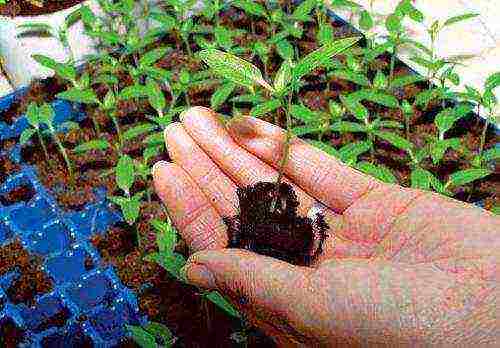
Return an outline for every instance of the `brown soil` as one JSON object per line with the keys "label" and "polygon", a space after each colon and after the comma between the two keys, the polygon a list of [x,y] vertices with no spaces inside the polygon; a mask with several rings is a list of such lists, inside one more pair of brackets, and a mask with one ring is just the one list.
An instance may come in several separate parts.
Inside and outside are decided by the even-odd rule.
{"label": "brown soil", "polygon": [[[136,291],[140,308],[150,319],[167,325],[179,339],[177,347],[228,347],[234,345],[227,337],[239,326],[234,320],[226,316],[210,303],[206,303],[199,295],[196,289],[175,281],[160,266],[143,260],[146,255],[157,250],[154,231],[148,223],[151,218],[166,219],[166,214],[157,196],[152,194],[151,201],[143,206],[136,230],[122,224],[114,225],[104,236],[96,236],[91,240],[103,257],[104,262],[114,265],[120,278],[125,285]],[[76,174],[72,184],[63,161],[54,144],[48,143],[50,158],[46,159],[37,141],[32,146],[23,147],[22,153],[25,160],[37,167],[43,184],[50,189],[63,209],[80,209],[95,198],[93,189],[100,186],[107,188],[108,194],[120,194],[112,175],[103,175],[116,164],[117,156],[114,151],[96,151],[83,155],[71,154]],[[461,137],[465,151],[448,151],[442,165],[434,166],[430,163],[424,163],[444,181],[454,170],[468,167],[473,152],[477,150],[483,122],[472,116],[459,121],[457,127],[446,135]],[[312,109],[326,111],[329,99],[338,101],[339,92],[356,91],[356,86],[349,82],[325,76],[324,69],[314,74],[300,91],[299,100]],[[498,165],[495,174],[457,191],[455,197],[471,203],[484,198],[488,208],[499,203],[500,183]],[[311,231],[310,226],[290,236],[303,242],[287,244],[278,238],[283,235],[275,234],[277,245],[259,245],[259,250],[271,249],[275,256],[287,257],[292,262],[307,264],[304,250],[311,252]],[[408,186],[410,173],[405,154],[385,142],[376,141],[375,163],[390,167],[402,185]],[[167,36],[149,48],[167,45],[179,48],[157,62],[156,66],[172,70],[175,76],[183,68],[189,68],[192,73],[203,70],[203,65],[191,59],[181,50],[183,46],[174,36]],[[416,111],[411,121],[411,140],[416,144],[423,145],[427,135],[436,136],[433,120],[437,110],[432,104],[428,109]],[[44,87],[32,86],[28,97],[18,101],[7,113],[7,119],[11,121],[25,110],[27,103],[32,99],[50,101],[55,93],[52,89],[62,90],[65,85],[51,79]],[[138,102],[121,102],[118,116],[124,131],[128,128],[146,121],[143,115],[153,115],[154,111],[144,101]],[[70,149],[83,142],[97,138],[91,121],[88,117],[81,125],[81,129],[60,136],[65,146]],[[221,23],[230,28],[250,28],[250,20],[240,9],[231,8],[221,15]],[[218,85],[208,85],[191,89],[189,93],[191,105],[210,106],[210,97]],[[87,113],[96,117],[103,131],[102,137],[113,143],[117,143],[117,136],[110,120],[91,107],[86,107]],[[336,148],[356,140],[364,140],[363,135],[330,133],[325,138]],[[315,34],[313,25],[304,25],[304,39],[297,43],[306,52],[315,48],[313,41]],[[397,90],[397,99],[413,101],[415,95],[424,88],[424,83]],[[402,121],[401,113],[366,103],[372,114],[379,113],[383,118]],[[256,21],[257,35],[248,34],[237,40],[244,44],[262,40],[269,35],[263,32],[264,21]],[[241,231],[235,227],[243,241],[258,230],[260,237],[280,231],[269,226],[253,226],[254,230]],[[124,152],[138,159],[144,148],[142,136],[125,145]],[[271,77],[279,67],[281,59],[272,51],[266,70]],[[343,37],[350,34],[350,29],[333,22],[336,37]],[[151,187],[150,180],[140,181],[132,188],[132,194]],[[266,347],[274,345],[269,341],[259,341],[252,335],[249,347]],[[486,149],[492,147],[498,140],[493,131],[487,133]],[[373,63],[373,68],[387,68],[388,57],[382,57]],[[120,74],[120,88],[132,84],[130,77]],[[229,115],[232,111],[233,103],[227,102],[218,110]],[[102,99],[108,89],[103,85],[95,85],[96,91]],[[15,166],[6,159],[0,159],[0,165],[15,171]],[[253,105],[243,103],[235,105],[243,112],[248,112]],[[278,250],[290,247],[293,251],[293,260]],[[408,74],[408,68],[399,66],[395,74]],[[150,164],[159,159],[169,160],[167,153],[150,160]],[[187,256],[187,248],[181,244],[177,250]],[[99,67],[95,65],[86,69],[94,75]],[[252,61],[263,70],[263,64],[257,57]],[[285,117],[278,114],[279,125],[284,126]],[[370,160],[369,155],[364,153],[359,160]],[[275,114],[263,118],[273,122]],[[166,92],[166,99],[170,102],[170,94]],[[291,221],[300,221],[298,217],[293,217]],[[199,49],[193,44],[193,50]]]}
{"label": "brown soil", "polygon": [[53,13],[62,10],[69,8],[83,2],[85,0],[39,0],[44,6],[37,6],[33,4],[27,0],[7,0],[6,4],[0,6],[0,15],[11,17],[24,16],[35,16]]}
{"label": "brown soil", "polygon": [[0,248],[0,276],[10,271],[18,270],[21,276],[13,282],[6,292],[8,297],[12,303],[16,304],[20,303],[24,303],[29,306],[34,305],[34,301],[35,297],[51,291],[53,287],[52,282],[45,272],[41,271],[41,258],[31,255],[23,248],[19,240],[15,241]]}
{"label": "brown soil", "polygon": [[[310,218],[297,216],[297,210],[299,203],[295,193],[290,185],[285,183],[280,184],[279,192],[277,192],[275,183],[267,182],[260,182],[255,185],[236,189],[239,200],[239,215],[232,217],[223,217],[228,228],[229,248],[240,248],[249,250],[295,264],[307,266],[322,252],[322,247],[329,227],[320,214],[314,222]],[[315,247],[315,241],[319,241]]]}
{"label": "brown soil", "polygon": [[34,332],[38,333],[43,332],[43,331],[53,327],[63,327],[67,322],[71,315],[70,311],[66,308],[65,307],[60,311],[56,313],[56,314],[42,322],[39,326],[38,325],[34,331]]}
{"label": "brown soil", "polygon": [[0,203],[5,206],[8,206],[18,202],[27,202],[35,195],[35,191],[31,185],[22,185],[10,191],[5,195],[0,196]]}
{"label": "brown soil", "polygon": [[25,332],[18,327],[11,319],[2,319],[0,322],[0,347],[11,348],[17,348],[20,343],[24,340],[25,336]]}

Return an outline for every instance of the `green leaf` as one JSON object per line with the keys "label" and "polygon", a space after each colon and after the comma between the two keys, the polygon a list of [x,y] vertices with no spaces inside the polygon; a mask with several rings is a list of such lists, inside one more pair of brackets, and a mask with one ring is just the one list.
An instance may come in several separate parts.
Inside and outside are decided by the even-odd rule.
{"label": "green leaf", "polygon": [[162,342],[163,347],[170,347],[170,346],[174,339],[174,337],[172,333],[168,327],[160,323],[155,322],[151,322],[144,326],[146,330],[157,338],[161,340]]}
{"label": "green leaf", "polygon": [[292,105],[290,109],[290,115],[295,118],[300,120],[307,124],[313,123],[317,123],[319,120],[320,114],[317,112],[313,111],[305,106],[303,105]]}
{"label": "green leaf", "polygon": [[386,167],[381,165],[376,165],[366,161],[361,161],[356,164],[356,168],[365,173],[371,175],[376,178],[384,182],[389,183],[397,183],[397,180],[393,173]]}
{"label": "green leaf", "polygon": [[139,136],[150,132],[158,128],[159,127],[154,124],[148,123],[142,123],[144,124],[140,124],[128,129],[127,131],[123,133],[122,137],[124,141],[127,141],[135,138]]}
{"label": "green leaf", "polygon": [[496,146],[494,147],[489,149],[484,152],[482,156],[484,161],[488,162],[491,161],[495,160],[500,159],[500,148]]}
{"label": "green leaf", "polygon": [[63,78],[73,81],[76,79],[76,70],[74,67],[57,62],[53,59],[49,57],[42,55],[35,54],[31,57],[40,64],[45,67],[54,70],[56,74],[57,74]]}
{"label": "green leaf", "polygon": [[146,86],[135,84],[136,85],[128,86],[126,87],[121,90],[119,94],[119,98],[124,100],[143,97],[148,95],[148,91],[146,87]]}
{"label": "green leaf", "polygon": [[374,131],[374,134],[384,140],[390,143],[394,146],[398,148],[406,151],[409,152],[413,150],[413,144],[404,138],[394,133],[382,131]]}
{"label": "green leaf", "polygon": [[432,156],[433,162],[434,164],[438,164],[441,160],[443,157],[445,153],[450,147],[456,149],[460,146],[461,143],[459,138],[451,138],[449,139],[437,140],[433,142],[430,148],[431,158]]}
{"label": "green leaf", "polygon": [[218,291],[210,291],[209,293],[205,295],[206,298],[215,304],[224,311],[231,316],[238,318],[242,318],[240,314],[229,301],[224,298]]}
{"label": "green leaf", "polygon": [[253,91],[255,85],[257,84],[273,92],[273,89],[264,79],[260,71],[252,64],[244,60],[229,53],[213,49],[207,49],[199,52],[200,57],[211,69],[216,74],[235,83],[246,87]]}
{"label": "green leaf", "polygon": [[348,111],[358,119],[362,121],[366,120],[368,118],[369,114],[368,110],[355,98],[354,99],[353,94],[352,92],[349,96],[340,95],[340,99],[342,103]]}
{"label": "green leaf", "polygon": [[56,95],[57,98],[62,99],[68,100],[74,102],[88,104],[98,104],[99,101],[96,95],[92,89],[88,89],[82,90],[75,88],[71,88],[67,90],[62,92],[61,92]]}
{"label": "green leaf", "polygon": [[101,74],[92,82],[93,84],[100,83],[108,85],[115,85],[119,83],[119,81],[117,77],[113,75],[109,74]]}
{"label": "green leaf", "polygon": [[77,9],[68,14],[65,19],[65,24],[67,28],[71,27],[72,25],[76,24],[77,21],[80,20],[81,17],[81,13],[80,8],[77,8]]}
{"label": "green leaf", "polygon": [[37,129],[33,128],[27,128],[21,133],[19,141],[21,145],[25,145],[28,141],[37,131]]}
{"label": "green leaf", "polygon": [[287,61],[288,60],[293,60],[294,56],[294,50],[293,46],[290,42],[285,39],[281,40],[276,43],[276,48],[277,52],[283,60]]}
{"label": "green leaf", "polygon": [[368,87],[369,85],[370,87],[370,82],[363,74],[352,71],[345,69],[337,69],[332,72],[332,73],[335,77],[353,82],[359,85]]}
{"label": "green leaf", "polygon": [[401,129],[405,127],[398,121],[386,120],[381,120],[383,121],[379,121],[378,124],[379,128],[384,128]]}
{"label": "green leaf", "polygon": [[318,133],[322,131],[321,127],[318,125],[306,125],[302,126],[294,127],[292,129],[292,133],[297,136],[301,136],[307,134],[309,134]]}
{"label": "green leaf", "polygon": [[142,55],[140,59],[139,60],[139,66],[143,68],[152,65],[166,54],[168,50],[168,48],[162,47],[150,51]]}
{"label": "green leaf", "polygon": [[291,62],[288,60],[284,60],[286,61],[283,61],[277,73],[276,74],[274,81],[274,88],[276,92],[278,95],[283,94],[286,90],[291,80],[291,75],[292,69]]}
{"label": "green leaf", "polygon": [[322,46],[334,40],[334,32],[333,28],[329,22],[321,22],[319,26],[316,39],[319,45]]}
{"label": "green leaf", "polygon": [[86,142],[77,146],[73,149],[73,152],[77,153],[81,153],[93,150],[105,150],[109,148],[111,146],[107,140],[93,140]]}
{"label": "green leaf", "polygon": [[166,252],[167,253],[173,253],[177,244],[177,236],[176,232],[170,222],[161,221],[157,219],[154,219],[149,222],[155,228],[156,232],[156,239],[158,248],[162,253]]}
{"label": "green leaf", "polygon": [[464,104],[462,104],[457,106],[452,109],[451,108],[447,108],[438,113],[435,118],[434,122],[440,132],[440,133],[444,133],[453,127],[454,123],[461,118],[471,111],[471,106]]}
{"label": "green leaf", "polygon": [[385,106],[389,108],[395,108],[399,107],[398,99],[393,96],[382,91],[380,91],[367,89],[363,89],[356,92],[350,94],[350,97],[357,101],[366,100]]}
{"label": "green leaf", "polygon": [[322,150],[328,154],[337,158],[340,158],[340,153],[332,146],[324,142],[316,140],[307,140],[308,143]]}
{"label": "green leaf", "polygon": [[47,103],[43,103],[38,109],[38,115],[40,122],[50,126],[52,125],[55,114],[53,107],[49,104]]}
{"label": "green leaf", "polygon": [[386,18],[386,22],[385,23],[386,27],[389,32],[398,32],[402,29],[402,25],[401,21],[403,19],[399,16],[395,14],[391,14]]}
{"label": "green leaf", "polygon": [[171,253],[153,253],[148,255],[144,259],[147,261],[158,263],[160,265],[168,272],[174,277],[181,281],[185,282],[185,280],[180,273],[180,271],[184,265],[185,265],[186,261],[182,255],[177,253],[169,254]]}
{"label": "green leaf", "polygon": [[454,24],[460,22],[479,16],[479,13],[468,13],[461,15],[452,17],[446,20],[444,24],[443,23],[443,27],[449,26]]}
{"label": "green leaf", "polygon": [[158,347],[156,343],[155,336],[149,333],[139,326],[125,325],[128,330],[130,331],[132,339],[142,348],[156,348]]}
{"label": "green leaf", "polygon": [[367,10],[363,10],[360,14],[359,25],[362,31],[368,31],[373,27],[374,23],[373,19],[369,12]]}
{"label": "green leaf", "polygon": [[34,102],[30,102],[30,103],[27,108],[26,114],[25,114],[29,124],[34,127],[38,128],[40,122],[39,115],[39,111],[38,107]]}
{"label": "green leaf", "polygon": [[154,20],[160,22],[162,25],[162,29],[163,29],[168,32],[169,31],[173,29],[177,24],[177,22],[175,18],[163,12],[159,12],[155,11],[150,14],[150,17]]}
{"label": "green leaf", "polygon": [[122,155],[119,159],[115,170],[115,174],[116,174],[115,178],[117,186],[121,189],[128,195],[129,191],[133,184],[135,180],[135,168],[134,163],[131,157],[127,155]]}
{"label": "green leaf", "polygon": [[306,21],[309,19],[309,15],[310,13],[314,8],[316,6],[317,0],[306,0],[301,2],[299,6],[296,7],[291,16],[292,19],[299,21]]}
{"label": "green leaf", "polygon": [[493,91],[493,90],[499,86],[500,86],[500,71],[489,76],[485,82],[484,86],[485,90]]}
{"label": "green leaf", "polygon": [[253,107],[250,112],[250,115],[254,117],[260,117],[272,112],[281,106],[281,101],[278,99],[272,99],[260,104],[259,104]]}
{"label": "green leaf", "polygon": [[411,172],[411,187],[414,188],[425,190],[429,190],[430,186],[430,179],[427,171],[419,167],[418,167]]}
{"label": "green leaf", "polygon": [[211,99],[211,108],[215,111],[226,101],[234,90],[235,90],[236,86],[237,85],[232,82],[227,82],[223,84],[212,94]]}
{"label": "green leaf", "polygon": [[493,206],[490,211],[494,214],[496,215],[500,215],[500,205],[497,204]]}
{"label": "green leaf", "polygon": [[259,3],[253,1],[247,0],[235,0],[231,2],[231,5],[235,6],[243,10],[248,14],[261,17],[266,16],[266,11],[264,6]]}
{"label": "green leaf", "polygon": [[349,163],[350,161],[354,162],[357,161],[358,156],[370,150],[371,146],[370,142],[366,141],[362,141],[358,142],[353,142],[345,145],[341,148],[339,150],[340,157],[344,163]]}
{"label": "green leaf", "polygon": [[331,126],[331,130],[341,132],[341,133],[348,132],[367,132],[366,126],[358,123],[345,121],[337,121]]}
{"label": "green leaf", "polygon": [[18,37],[22,36],[38,34],[39,35],[48,35],[54,37],[53,32],[54,32],[52,27],[48,24],[44,23],[26,23],[18,25],[17,24],[17,29],[21,30],[17,35]]}
{"label": "green leaf", "polygon": [[487,169],[465,169],[467,170],[462,170],[454,173],[450,175],[449,179],[445,186],[446,187],[450,186],[459,187],[480,179],[484,178],[492,173],[492,171]]}
{"label": "green leaf", "polygon": [[419,75],[414,74],[412,75],[408,75],[396,77],[391,81],[390,87],[393,89],[402,87],[413,84],[417,82],[423,81],[426,79],[425,78]]}
{"label": "green leaf", "polygon": [[112,196],[108,197],[112,202],[120,206],[123,215],[126,222],[131,226],[136,221],[139,216],[140,212],[140,207],[141,203],[140,200],[144,192],[140,192],[131,198],[126,197]]}
{"label": "green leaf", "polygon": [[166,102],[165,97],[158,84],[154,79],[148,78],[146,84],[146,90],[148,98],[149,104],[159,113],[157,114],[162,114],[166,106]]}
{"label": "green leaf", "polygon": [[341,53],[349,48],[359,41],[362,37],[352,37],[338,40],[327,44],[316,50],[310,53],[303,58],[297,63],[293,69],[293,77],[297,80],[310,73],[314,70],[326,64],[331,58],[340,53]]}

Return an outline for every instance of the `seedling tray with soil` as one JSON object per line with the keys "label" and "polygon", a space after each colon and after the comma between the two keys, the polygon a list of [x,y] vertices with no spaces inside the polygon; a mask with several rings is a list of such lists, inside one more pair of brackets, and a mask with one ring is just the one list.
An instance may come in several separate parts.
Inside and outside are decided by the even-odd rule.
{"label": "seedling tray with soil", "polygon": [[[110,65],[104,62],[92,62],[77,75],[88,74],[95,97],[101,102],[113,91],[116,104],[109,110],[91,102],[69,108],[71,116],[61,117],[62,111],[55,111],[58,124],[72,119],[80,126],[57,134],[73,165],[72,178],[55,141],[46,142],[48,159],[37,136],[20,148],[18,138],[28,124],[20,119],[32,101],[64,103],[52,96],[73,86],[60,75],[45,81],[36,81],[7,105],[2,115],[4,135],[1,139],[0,172],[2,182],[26,165],[35,166],[40,181],[69,222],[84,221],[77,245],[70,235],[71,255],[66,251],[47,256],[44,267],[56,285],[80,280],[62,264],[74,262],[79,274],[85,274],[108,266],[116,271],[117,281],[135,293],[139,311],[151,321],[167,325],[177,338],[175,345],[190,347],[231,347],[237,344],[228,337],[242,329],[240,321],[228,316],[216,306],[202,298],[198,290],[179,281],[157,263],[147,260],[146,256],[158,251],[156,231],[150,223],[152,219],[167,221],[166,211],[153,191],[149,169],[156,160],[170,160],[163,144],[162,129],[166,123],[157,124],[151,121],[161,105],[139,93],[120,99],[120,92],[146,82],[124,69],[118,69],[114,75],[118,81],[111,89],[109,82],[98,78]],[[216,17],[194,16],[193,22],[202,34],[188,32],[187,39],[173,27],[145,47],[142,53],[168,47],[150,66],[156,72],[169,71],[168,82],[158,87],[166,105],[159,109],[172,121],[178,121],[178,113],[191,104],[211,107],[224,114],[247,113],[285,127],[285,114],[278,108],[263,107],[267,96],[260,90],[254,96],[210,74],[194,53],[203,48],[204,41],[215,42],[226,51],[232,51],[259,67],[266,79],[275,76],[286,54],[304,56],[319,47],[318,23],[336,39],[356,35],[353,28],[341,21],[310,16],[308,21],[297,21],[302,33],[300,37],[286,36],[287,44],[273,42],[265,54],[253,43],[266,42],[280,33],[278,24],[238,7],[226,5]],[[357,116],[345,109],[339,120],[331,101],[341,105],[343,97],[361,89],[359,84],[339,73],[339,66],[319,69],[307,76],[294,101],[293,126],[302,131],[308,126],[313,132],[298,132],[302,138],[340,158],[348,164],[384,180],[411,187],[415,177],[415,163],[409,161],[407,152],[388,137],[368,136],[374,147],[367,146],[367,133],[360,130]],[[296,216],[296,199],[289,186],[281,185],[281,211],[270,210],[271,183],[261,183],[256,186],[239,190],[240,216],[226,218],[231,246],[243,248],[301,265],[309,265],[320,250],[326,226],[321,219],[314,221]],[[458,170],[471,168],[471,163],[481,144],[484,129],[484,151],[494,149],[499,139],[494,126],[485,127],[485,120],[470,112],[458,119],[446,133],[446,138],[459,138],[458,145],[448,148],[436,163],[429,155],[417,164],[444,182]],[[411,117],[406,117],[401,108],[383,105],[375,101],[362,100],[370,115],[379,115],[391,131],[419,148],[427,146],[429,139],[439,138],[439,130],[434,120],[444,108],[452,107],[452,101],[435,99],[424,105],[413,105]],[[143,192],[138,216],[132,224],[111,219],[102,224],[102,217],[119,212],[101,208],[96,216],[92,207],[102,207],[102,196],[96,188],[105,188],[107,196],[123,196],[125,190],[116,181],[115,168],[124,154],[132,159],[137,168],[147,168],[144,175],[137,172],[128,192],[130,197]],[[72,316],[64,326],[71,332],[78,332],[83,343],[98,337],[124,332],[104,322],[113,299],[103,295],[103,303],[89,299],[88,303],[98,309]],[[474,182],[450,188],[452,197],[471,203],[480,201],[487,210],[498,204],[500,187],[497,163],[491,160],[486,164],[492,173]],[[407,100],[413,104],[417,96],[429,88],[428,82],[419,81],[396,88],[391,92],[399,104]],[[367,65],[366,79],[372,81],[380,71],[387,77],[393,62],[391,55],[383,52]],[[109,55],[122,61],[123,65],[134,65],[141,56],[123,56],[116,50]],[[272,346],[270,341],[257,335],[249,335],[247,346]],[[393,75],[397,77],[413,75],[409,68],[395,60]],[[8,204],[29,195],[22,190],[1,198]],[[43,338],[44,342],[67,339],[67,334],[59,331]],[[340,55],[335,64],[352,65],[352,57]],[[181,241],[174,249],[187,257],[187,246]],[[17,235],[0,224],[0,234],[13,238]],[[296,6],[285,0],[282,7],[291,14]],[[262,203],[249,205],[250,197],[258,194]],[[81,109],[87,117],[76,118],[74,111]],[[90,333],[81,331],[82,325],[94,328]],[[21,131],[12,131],[21,121],[24,127]],[[84,151],[77,147],[90,143],[94,144]],[[63,239],[57,244],[66,248]],[[130,340],[122,345],[134,345]]]}

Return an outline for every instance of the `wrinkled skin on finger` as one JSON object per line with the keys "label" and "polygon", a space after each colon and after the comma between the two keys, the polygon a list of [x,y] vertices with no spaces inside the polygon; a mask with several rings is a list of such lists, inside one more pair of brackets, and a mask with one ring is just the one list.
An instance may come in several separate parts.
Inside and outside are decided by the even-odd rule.
{"label": "wrinkled skin on finger", "polygon": [[174,160],[174,164],[158,163],[154,170],[155,187],[179,232],[196,253],[190,257],[186,270],[187,278],[195,285],[219,290],[228,295],[250,320],[276,339],[281,346],[472,346],[495,346],[499,343],[500,325],[498,317],[500,246],[500,219],[482,209],[432,193],[382,183],[355,170],[299,139],[293,139],[290,148],[290,156],[285,169],[285,180],[294,186],[304,215],[318,201],[327,207],[325,213],[330,230],[324,253],[312,268],[294,266],[271,258],[240,250],[224,249],[228,239],[221,218],[235,211],[235,188],[275,179],[285,137],[283,130],[266,122],[249,117],[242,117],[224,126],[210,109],[195,107],[184,113],[181,123],[175,123],[165,131],[167,149]]}

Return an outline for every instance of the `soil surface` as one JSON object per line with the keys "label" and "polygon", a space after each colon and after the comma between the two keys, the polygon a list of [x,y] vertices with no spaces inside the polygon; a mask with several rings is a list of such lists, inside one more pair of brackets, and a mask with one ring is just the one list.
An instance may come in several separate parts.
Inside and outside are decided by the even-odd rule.
{"label": "soil surface", "polygon": [[0,347],[11,348],[15,348],[24,340],[25,336],[25,332],[21,329],[14,323],[12,319],[0,319]]}
{"label": "soil surface", "polygon": [[[66,9],[81,3],[86,0],[35,0],[31,1],[25,0],[7,0],[6,4],[0,6],[0,15],[11,17],[24,16],[35,16],[54,13],[58,11]],[[37,6],[38,2],[42,6]]]}
{"label": "soil surface", "polygon": [[[260,182],[255,185],[236,189],[239,200],[239,215],[232,217],[223,217],[228,228],[229,248],[242,248],[283,260],[290,263],[307,266],[322,252],[322,247],[329,227],[324,220],[324,216],[318,215],[315,221],[307,217],[301,217],[297,215],[298,201],[295,193],[289,184],[281,183],[277,192],[276,183],[266,182]],[[316,248],[314,241],[318,241]]]}
{"label": "soil surface", "polygon": [[[202,299],[195,289],[174,280],[159,265],[143,260],[149,253],[157,251],[155,232],[148,222],[153,218],[164,220],[167,216],[164,208],[155,194],[150,191],[150,199],[141,207],[141,214],[135,229],[123,224],[114,225],[104,234],[93,238],[92,243],[99,251],[105,263],[114,265],[122,282],[137,293],[140,310],[153,320],[167,325],[179,339],[176,347],[228,347],[237,346],[229,337],[233,332],[241,329],[241,324],[223,314],[218,308]],[[114,150],[92,151],[86,154],[69,153],[75,168],[75,178],[71,179],[55,144],[48,141],[49,159],[45,156],[35,136],[31,145],[24,146],[21,153],[24,161],[37,167],[41,181],[53,194],[63,209],[78,210],[95,199],[95,188],[104,187],[109,195],[122,194],[110,172],[119,158]],[[261,253],[272,252],[274,256],[306,265],[319,246],[311,242],[315,224],[293,214],[294,204],[293,193],[284,188],[282,192],[286,207],[282,214],[272,215],[269,210],[243,210],[242,217],[228,217],[233,232],[231,240],[241,246],[257,248]],[[461,137],[462,150],[448,150],[442,163],[437,166],[428,161],[422,164],[444,181],[454,171],[470,167],[470,161],[477,150],[484,121],[473,115],[460,120],[446,137]],[[313,110],[326,111],[330,100],[338,101],[339,94],[354,91],[358,88],[352,83],[326,75],[323,68],[308,77],[295,103],[303,103]],[[114,144],[119,141],[110,118],[93,107],[86,107],[86,112],[98,121],[103,134],[97,135],[90,117],[80,123],[80,128],[58,136],[68,150],[91,139],[105,139]],[[145,49],[168,46],[173,48],[154,65],[172,71],[176,83],[181,69],[189,69],[192,75],[206,68],[183,51],[184,43],[175,35],[168,35]],[[57,78],[33,82],[25,96],[19,98],[1,117],[9,123],[25,111],[29,101],[51,101],[56,93],[64,90],[65,84]],[[239,44],[246,45],[267,39],[272,34],[264,21],[254,21],[255,34],[250,33],[251,19],[238,9],[232,8],[221,12],[220,23],[230,29],[246,29],[247,33],[235,39]],[[497,164],[495,174],[455,191],[455,198],[468,202],[484,201],[487,208],[499,203],[500,191],[500,171]],[[384,141],[376,140],[373,162],[390,168],[402,186],[410,186],[410,171],[407,159],[403,153]],[[437,134],[433,121],[440,107],[432,102],[427,109],[417,110],[410,121],[410,139],[417,145],[425,144],[426,138]],[[123,132],[147,121],[145,115],[156,114],[145,99],[120,102],[118,117]],[[190,105],[210,106],[210,97],[219,86],[219,82],[207,81],[191,88],[186,99]],[[271,51],[267,65],[249,53],[241,56],[257,65],[265,74],[267,79],[275,74],[282,60],[275,51]],[[303,38],[296,41],[302,56],[316,48],[315,39],[316,27],[311,23],[305,25]],[[325,133],[323,140],[337,148],[357,140],[365,140],[362,134]],[[145,148],[145,134],[123,144],[123,152],[139,160]],[[385,119],[403,121],[402,114],[374,104],[366,103],[371,114],[380,114]],[[426,84],[421,83],[399,89],[396,98],[412,102],[416,94],[426,88]],[[9,254],[18,255],[22,261],[31,258],[11,244],[0,260],[0,275],[3,265],[17,264]],[[253,104],[227,101],[217,111],[231,115],[234,106],[244,113],[248,113]],[[0,156],[0,182],[19,168],[5,156]],[[271,341],[256,334],[250,336],[248,347],[265,347],[274,346]],[[390,56],[382,56],[371,65],[371,76],[380,68],[387,74]],[[336,38],[350,36],[353,30],[337,21],[332,24]],[[150,177],[138,179],[131,190],[132,194],[152,187]],[[264,120],[284,126],[285,118],[281,112],[263,116]],[[499,140],[491,127],[487,134],[485,149],[491,148]],[[130,76],[119,72],[120,88],[134,84]],[[94,84],[94,89],[101,100],[109,89],[103,84]],[[92,77],[99,74],[100,64],[93,64],[85,69]],[[262,224],[244,224],[255,214],[263,218]],[[36,289],[43,291],[50,288],[40,275]],[[149,165],[158,160],[170,160],[164,149],[161,154],[150,160]],[[396,75],[404,75],[411,72],[402,65],[397,65]],[[0,150],[9,150],[15,143],[11,141],[3,141]],[[181,243],[177,251],[188,257],[187,247]],[[359,160],[373,160],[368,153],[360,156]],[[259,186],[258,192],[269,192],[269,186]],[[269,207],[269,197],[263,196],[263,207]],[[251,245],[248,241],[254,234],[259,242]],[[167,103],[171,101],[170,93],[163,88]],[[192,51],[200,48],[190,40]],[[247,93],[240,89],[236,89],[233,95]],[[294,250],[290,255],[283,254],[283,249]],[[272,243],[264,242],[265,236],[271,236]],[[206,19],[200,19],[201,24],[210,24]],[[404,137],[404,129],[395,131]],[[346,117],[345,121],[357,121],[351,117]],[[123,346],[134,346],[129,342],[124,342]],[[125,64],[134,64],[130,58]],[[209,33],[206,40],[214,39]],[[304,139],[317,139],[305,135]],[[20,300],[31,297],[22,295]]]}

